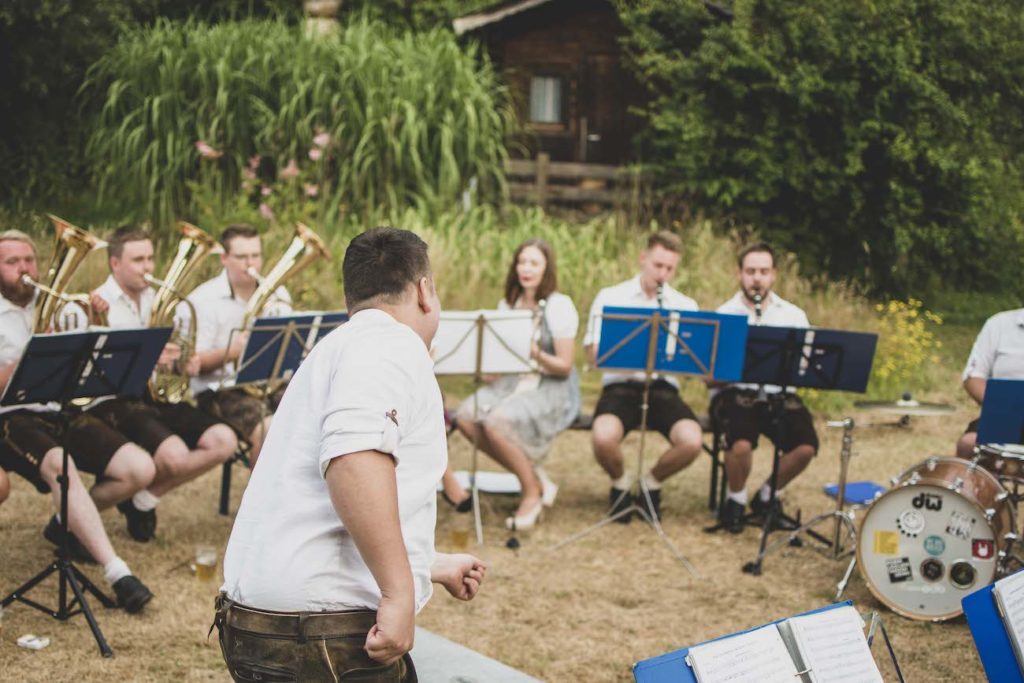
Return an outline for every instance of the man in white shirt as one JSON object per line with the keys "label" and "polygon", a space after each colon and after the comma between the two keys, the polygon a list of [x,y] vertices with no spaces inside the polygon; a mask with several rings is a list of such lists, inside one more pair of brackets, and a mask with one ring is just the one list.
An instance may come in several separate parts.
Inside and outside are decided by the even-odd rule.
{"label": "man in white shirt", "polygon": [[[164,403],[146,399],[115,398],[100,403],[88,412],[119,431],[151,453],[156,467],[156,476],[149,486],[117,505],[125,516],[129,533],[138,542],[147,542],[154,537],[156,529],[156,507],[160,498],[176,487],[229,460],[238,448],[238,439],[231,427],[186,402]],[[108,325],[113,329],[148,328],[155,292],[145,278],[154,271],[154,249],[149,233],[136,225],[126,225],[115,230],[108,240],[108,263],[111,272],[106,281],[92,293],[94,308],[106,310]],[[196,375],[199,366],[198,357],[181,358],[181,348],[171,341],[164,350],[157,367]]]}
{"label": "man in white shirt", "polygon": [[343,264],[344,288],[350,319],[317,344],[290,381],[240,506],[224,558],[225,580],[215,622],[228,669],[235,681],[249,681],[273,673],[280,680],[325,681],[415,681],[415,673],[407,653],[412,647],[415,616],[431,596],[431,582],[442,584],[454,597],[469,601],[476,593],[485,573],[485,563],[469,555],[447,555],[434,552],[436,486],[448,462],[443,407],[428,348],[438,326],[440,308],[427,256],[427,245],[410,231],[378,227],[351,240]]}
{"label": "man in white shirt", "polygon": [[[192,379],[192,388],[200,408],[231,425],[248,440],[250,462],[254,466],[270,424],[273,405],[249,394],[239,388],[221,389],[216,385],[236,374],[236,364],[244,350],[249,334],[241,328],[248,303],[259,283],[251,272],[259,273],[262,266],[262,246],[258,232],[251,225],[235,224],[227,227],[219,238],[224,252],[220,256],[223,269],[219,275],[198,286],[188,297],[196,311],[196,350],[200,366],[199,373]],[[265,314],[282,315],[291,312],[291,297],[282,285],[277,290]]]}
{"label": "man in white shirt", "polygon": [[[99,511],[129,497],[152,480],[154,469],[149,455],[118,432],[87,414],[64,423],[50,406],[32,404],[0,408],[0,469],[17,473],[35,486],[40,493],[51,493],[56,511],[61,509],[59,478],[63,469],[62,439],[75,444],[75,450],[68,462],[68,513],[69,543],[75,560],[99,563],[121,606],[131,613],[139,612],[153,595],[115,552],[103,526]],[[38,282],[39,277],[34,243],[24,232],[9,230],[0,234],[0,390],[2,395],[31,336],[37,290],[21,280],[26,275]],[[57,546],[63,541],[61,527],[55,515],[44,530],[44,537]],[[79,468],[98,477],[90,497],[78,474]],[[6,497],[7,481],[4,477],[0,500]]]}
{"label": "man in white shirt", "polygon": [[[727,498],[719,513],[722,524],[730,533],[740,533],[744,527],[744,515],[747,503],[746,482],[752,467],[753,453],[760,435],[765,435],[782,450],[777,479],[777,494],[805,468],[817,452],[819,444],[810,413],[791,389],[773,385],[760,386],[739,383],[727,385],[716,391],[712,400],[710,414],[724,436],[724,461],[728,487]],[[716,310],[720,313],[746,315],[750,325],[808,328],[810,324],[804,311],[776,294],[772,289],[777,275],[774,250],[767,243],[759,242],[741,249],[737,261],[737,278],[740,290]],[[751,511],[763,516],[771,506],[781,513],[781,503],[777,497],[772,500],[770,482],[765,482],[750,502]],[[770,404],[771,396],[782,401],[776,423]]]}
{"label": "man in white shirt", "polygon": [[[975,342],[963,373],[963,387],[970,397],[979,405],[983,403],[987,381],[991,378],[998,379],[1024,380],[1024,308],[997,313],[986,321]],[[957,443],[957,455],[963,458],[971,458],[976,444],[979,418],[971,422]]]}
{"label": "man in white shirt", "polygon": [[[632,279],[600,291],[592,304],[584,343],[592,364],[596,363],[601,331],[601,315],[605,306],[698,311],[698,303],[674,289],[668,284],[676,273],[683,246],[678,236],[666,230],[651,235],[639,259],[640,273]],[[592,427],[592,442],[595,458],[611,479],[610,510],[614,516],[631,505],[632,473],[625,468],[621,442],[629,431],[640,427],[645,373],[604,372],[602,392],[595,409]],[[691,464],[702,449],[702,430],[693,411],[680,398],[676,378],[656,375],[650,387],[647,424],[669,440],[669,447],[643,478],[650,495],[650,507],[644,495],[639,503],[653,519],[660,519],[660,488],[667,478]],[[616,516],[616,522],[629,523],[631,514]]]}

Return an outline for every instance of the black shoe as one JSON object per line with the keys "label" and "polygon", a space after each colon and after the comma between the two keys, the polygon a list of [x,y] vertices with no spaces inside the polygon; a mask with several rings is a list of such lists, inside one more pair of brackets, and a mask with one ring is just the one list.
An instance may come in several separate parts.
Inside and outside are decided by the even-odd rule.
{"label": "black shoe", "polygon": [[[71,559],[77,562],[91,564],[97,564],[92,555],[70,530],[68,532],[68,546]],[[60,524],[57,520],[56,516],[52,516],[43,532],[44,538],[59,548],[61,544],[63,533]]]}
{"label": "black shoe", "polygon": [[782,503],[780,499],[776,497],[770,501],[764,501],[761,496],[759,491],[753,498],[750,503],[750,509],[756,515],[764,519],[770,514],[772,518],[771,530],[786,530],[787,526],[783,520],[784,513]]}
{"label": "black shoe", "polygon": [[136,508],[130,499],[117,503],[117,509],[126,516],[126,526],[131,537],[138,542],[149,542],[155,535],[157,519],[155,510],[141,511]]}
{"label": "black shoe", "polygon": [[[658,490],[646,489],[646,495],[641,491],[639,502],[640,507],[644,510],[652,521],[661,521],[660,512],[661,492],[659,488]],[[650,501],[648,504],[648,496]]]}
{"label": "black shoe", "polygon": [[138,613],[155,596],[135,575],[129,575],[121,578],[111,586],[117,598],[117,604],[130,613]]}
{"label": "black shoe", "polygon": [[[609,515],[613,516],[631,506],[633,501],[630,492],[611,487],[609,497]],[[614,521],[621,524],[628,524],[631,520],[632,512],[616,517]]]}
{"label": "black shoe", "polygon": [[745,506],[732,499],[727,498],[719,512],[719,519],[721,527],[734,534],[738,534],[742,532],[745,525],[744,520]]}
{"label": "black shoe", "polygon": [[473,508],[473,497],[472,492],[463,500],[458,503],[454,502],[443,490],[441,494],[447,504],[448,504],[458,513],[469,513]]}

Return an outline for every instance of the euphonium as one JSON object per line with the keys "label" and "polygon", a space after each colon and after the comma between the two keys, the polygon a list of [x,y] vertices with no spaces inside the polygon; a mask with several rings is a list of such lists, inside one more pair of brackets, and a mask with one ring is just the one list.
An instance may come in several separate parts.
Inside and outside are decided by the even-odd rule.
{"label": "euphonium", "polygon": [[[177,251],[164,278],[160,279],[147,274],[145,279],[157,289],[148,322],[148,327],[166,327],[171,325],[174,329],[170,341],[178,346],[181,352],[180,360],[169,370],[156,369],[149,383],[150,395],[158,401],[176,403],[189,398],[190,378],[184,370],[184,365],[195,352],[197,322],[195,309],[184,292],[185,288],[197,265],[206,255],[220,252],[220,247],[216,240],[199,228],[186,222],[178,222],[182,236],[178,244]],[[183,302],[189,310],[191,316],[185,331],[180,324],[176,324],[175,314],[178,304]]]}
{"label": "euphonium", "polygon": [[330,260],[331,255],[325,243],[315,232],[302,223],[295,223],[295,236],[283,254],[265,277],[255,276],[259,284],[247,302],[241,329],[246,331],[259,316],[278,288],[287,280],[319,258]]}
{"label": "euphonium", "polygon": [[34,309],[33,333],[64,330],[60,315],[69,302],[79,304],[86,310],[90,320],[102,325],[106,324],[105,315],[94,316],[90,298],[87,294],[70,294],[65,291],[68,287],[74,274],[87,255],[96,249],[106,247],[106,242],[58,217],[48,214],[55,227],[56,241],[54,252],[42,282],[37,282],[23,274],[22,281],[40,291]]}

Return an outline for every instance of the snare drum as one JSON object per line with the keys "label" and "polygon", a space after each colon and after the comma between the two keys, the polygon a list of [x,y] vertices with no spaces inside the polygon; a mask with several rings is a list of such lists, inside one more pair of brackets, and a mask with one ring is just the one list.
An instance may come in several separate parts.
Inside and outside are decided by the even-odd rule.
{"label": "snare drum", "polygon": [[962,613],[961,600],[965,595],[993,581],[1004,550],[1014,537],[1015,513],[1005,489],[993,475],[973,462],[956,458],[932,457],[906,471],[894,481],[894,487],[881,496],[868,508],[858,533],[857,558],[861,573],[874,596],[897,613],[913,619],[939,621],[955,617]]}
{"label": "snare drum", "polygon": [[978,446],[978,452],[974,459],[980,465],[997,476],[1001,480],[1008,480],[1016,484],[1024,484],[1024,446],[1009,444],[986,444]]}

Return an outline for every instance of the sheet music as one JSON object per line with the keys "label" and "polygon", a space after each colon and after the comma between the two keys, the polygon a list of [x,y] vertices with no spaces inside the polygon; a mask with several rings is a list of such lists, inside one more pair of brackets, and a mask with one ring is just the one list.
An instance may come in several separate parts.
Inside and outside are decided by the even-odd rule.
{"label": "sheet music", "polygon": [[1024,572],[1018,572],[996,582],[993,588],[995,599],[1015,652],[1018,663],[1024,671]]}
{"label": "sheet music", "polygon": [[883,680],[869,648],[863,630],[863,620],[852,606],[843,606],[787,620],[803,663],[810,671],[811,680],[817,683],[882,683]]}
{"label": "sheet music", "polygon": [[776,627],[771,625],[753,631],[711,642],[691,648],[688,655],[696,677],[700,683],[794,683],[798,676],[796,667]]}
{"label": "sheet music", "polygon": [[479,356],[482,366],[481,371],[486,374],[517,374],[533,371],[529,359],[534,329],[532,312],[525,310],[482,310],[478,311],[446,311],[441,314],[440,323],[431,348],[431,355],[435,362],[435,375],[472,374],[476,371],[478,342],[477,321],[482,315],[486,321],[482,337],[482,349]]}

